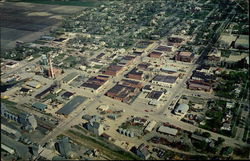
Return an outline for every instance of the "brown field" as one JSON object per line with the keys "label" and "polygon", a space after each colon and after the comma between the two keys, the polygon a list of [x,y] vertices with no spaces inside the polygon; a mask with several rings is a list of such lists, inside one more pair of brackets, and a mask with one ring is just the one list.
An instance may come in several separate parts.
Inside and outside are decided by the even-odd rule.
{"label": "brown field", "polygon": [[52,29],[56,28],[62,21],[63,16],[68,16],[83,9],[83,6],[78,6],[52,5],[42,4],[26,3],[20,2],[16,3],[10,2],[4,2],[0,4],[0,9],[1,21],[0,25],[1,45],[1,49],[7,49],[15,47],[15,44],[17,40],[25,42],[31,42],[38,39],[43,35],[47,33]]}

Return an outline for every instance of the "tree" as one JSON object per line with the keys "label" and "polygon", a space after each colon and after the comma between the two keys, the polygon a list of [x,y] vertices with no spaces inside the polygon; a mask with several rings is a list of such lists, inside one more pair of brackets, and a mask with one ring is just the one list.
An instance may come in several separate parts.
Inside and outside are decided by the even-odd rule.
{"label": "tree", "polygon": [[208,138],[212,135],[208,132],[203,132],[202,135],[203,136],[207,138]]}
{"label": "tree", "polygon": [[218,139],[215,143],[216,146],[220,145],[226,140],[224,138],[220,137],[218,137]]}

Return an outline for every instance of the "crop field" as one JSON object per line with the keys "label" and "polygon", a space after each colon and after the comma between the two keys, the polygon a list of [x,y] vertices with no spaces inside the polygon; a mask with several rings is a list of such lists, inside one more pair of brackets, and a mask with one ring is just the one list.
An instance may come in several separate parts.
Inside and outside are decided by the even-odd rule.
{"label": "crop field", "polygon": [[7,49],[15,47],[15,44],[17,40],[25,42],[31,42],[40,38],[40,36],[48,33],[55,28],[60,24],[64,16],[68,16],[83,9],[85,7],[81,6],[49,5],[45,4],[27,3],[21,2],[17,3],[5,2],[0,4],[0,9],[1,21],[0,25],[1,33],[1,49]]}

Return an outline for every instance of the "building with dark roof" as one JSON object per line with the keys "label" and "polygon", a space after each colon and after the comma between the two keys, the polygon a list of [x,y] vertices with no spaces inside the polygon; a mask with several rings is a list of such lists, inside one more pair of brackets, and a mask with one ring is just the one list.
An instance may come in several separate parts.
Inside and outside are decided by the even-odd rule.
{"label": "building with dark roof", "polygon": [[62,156],[67,158],[69,156],[69,152],[73,151],[72,150],[71,145],[69,141],[69,138],[64,136],[63,138],[59,139],[55,145],[56,150],[62,155]]}
{"label": "building with dark roof", "polygon": [[92,77],[84,83],[81,85],[84,87],[91,88],[95,90],[100,90],[98,89],[102,86],[108,81],[109,77],[107,76],[97,75],[99,76],[93,77]]}
{"label": "building with dark roof", "polygon": [[133,69],[127,74],[127,78],[139,80],[142,80],[143,78],[143,72],[141,71],[139,71],[135,68]]}
{"label": "building with dark roof", "polygon": [[44,104],[39,102],[37,102],[33,104],[32,107],[41,111],[45,111],[46,108],[47,110],[47,105]]}
{"label": "building with dark roof", "polygon": [[127,86],[141,89],[143,86],[143,84],[141,82],[132,80],[124,79],[122,79],[120,83],[123,85]]}
{"label": "building with dark roof", "polygon": [[151,52],[148,56],[152,58],[160,58],[161,57],[163,53],[155,51]]}
{"label": "building with dark roof", "polygon": [[136,149],[135,154],[141,158],[145,160],[149,159],[150,155],[149,150],[148,152],[148,148],[144,143],[142,144]]}
{"label": "building with dark roof", "polygon": [[194,71],[191,77],[192,80],[199,80],[209,83],[213,82],[215,79],[215,77],[211,75],[207,74],[203,72]]}
{"label": "building with dark roof", "polygon": [[67,116],[76,108],[81,104],[88,98],[80,96],[75,96],[75,97],[61,108],[55,113],[58,114],[63,114],[61,115]]}
{"label": "building with dark roof", "polygon": [[172,46],[158,46],[155,50],[166,52],[171,52],[173,48]]}
{"label": "building with dark roof", "polygon": [[150,92],[147,96],[147,98],[155,100],[160,100],[164,93],[161,91],[154,91]]}
{"label": "building with dark roof", "polygon": [[73,97],[74,93],[66,91],[66,92],[61,95],[61,97],[67,99],[71,99]]}
{"label": "building with dark roof", "polygon": [[152,88],[151,85],[145,85],[142,89],[143,92],[151,92]]}
{"label": "building with dark roof", "polygon": [[170,88],[174,86],[178,78],[179,77],[174,76],[158,75],[154,77],[152,81],[152,83],[157,84],[163,86],[170,87]]}
{"label": "building with dark roof", "polygon": [[137,65],[137,68],[141,70],[145,70],[149,68],[148,67],[151,65],[148,63],[141,63]]}
{"label": "building with dark roof", "polygon": [[203,82],[205,81],[197,80],[189,80],[187,83],[188,89],[195,90],[202,90],[206,92],[208,92],[212,89],[212,85],[209,83]]}
{"label": "building with dark roof", "polygon": [[118,73],[122,71],[123,67],[123,66],[116,65],[113,65],[109,66],[104,72],[103,70],[103,74],[112,76],[116,76]]}
{"label": "building with dark roof", "polygon": [[175,56],[175,60],[179,61],[188,62],[192,62],[192,61],[194,58],[194,54],[190,52],[178,52]]}

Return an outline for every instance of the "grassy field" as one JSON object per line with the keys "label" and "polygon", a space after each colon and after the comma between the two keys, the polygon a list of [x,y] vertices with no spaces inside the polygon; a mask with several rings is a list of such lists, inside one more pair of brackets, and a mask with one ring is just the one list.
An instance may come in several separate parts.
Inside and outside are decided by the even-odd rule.
{"label": "grassy field", "polygon": [[66,1],[62,0],[6,0],[9,2],[19,2],[36,3],[42,4],[57,5],[63,5],[78,6],[93,7],[97,5],[98,3],[98,1],[96,0],[70,0]]}

